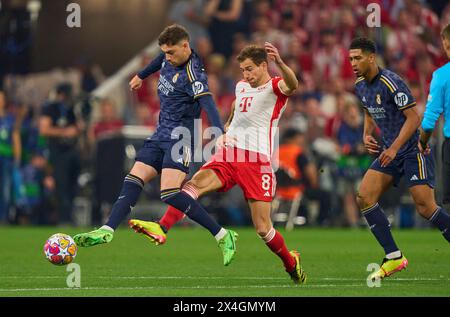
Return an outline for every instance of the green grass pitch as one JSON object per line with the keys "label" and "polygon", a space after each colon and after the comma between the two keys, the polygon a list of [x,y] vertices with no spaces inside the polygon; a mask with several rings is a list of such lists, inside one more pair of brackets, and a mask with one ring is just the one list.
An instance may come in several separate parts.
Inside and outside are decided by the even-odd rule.
{"label": "green grass pitch", "polygon": [[298,286],[292,284],[279,259],[270,252],[252,228],[235,228],[239,235],[238,252],[234,261],[229,267],[223,267],[220,250],[215,241],[205,229],[176,227],[170,232],[167,243],[162,246],[154,246],[144,237],[124,228],[118,230],[112,243],[90,248],[79,248],[75,262],[81,266],[81,289],[67,289],[66,280],[69,273],[66,268],[52,265],[43,257],[43,244],[52,233],[63,232],[72,235],[82,231],[75,228],[2,227],[0,231],[0,297],[11,296],[185,296],[251,297],[266,296],[273,297],[290,296],[450,296],[450,247],[437,230],[393,230],[396,240],[409,261],[408,269],[382,281],[380,287],[368,288],[366,280],[368,274],[367,265],[381,262],[383,253],[369,230],[319,229],[300,228],[290,232],[281,231],[290,249],[297,248],[301,254],[304,268],[308,275],[307,285]]}

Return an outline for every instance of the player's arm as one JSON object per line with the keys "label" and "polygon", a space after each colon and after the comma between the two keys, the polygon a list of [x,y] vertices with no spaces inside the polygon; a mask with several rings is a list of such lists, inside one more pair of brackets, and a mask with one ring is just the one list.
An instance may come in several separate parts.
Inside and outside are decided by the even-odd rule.
{"label": "player's arm", "polygon": [[420,144],[423,150],[427,149],[427,145],[430,138],[434,129],[436,122],[442,113],[444,104],[444,91],[442,86],[442,82],[437,77],[436,73],[435,73],[431,82],[430,87],[430,91],[426,108],[424,113],[424,117],[422,121],[420,135]]}
{"label": "player's arm", "polygon": [[211,94],[207,93],[209,94],[204,94],[199,97],[198,98],[200,105],[206,112],[211,126],[219,128],[222,132],[223,134],[224,130],[223,125],[215,102]]}
{"label": "player's arm", "polygon": [[129,84],[132,90],[138,89],[142,86],[142,81],[150,75],[160,70],[164,59],[164,53],[160,53],[155,59],[151,61],[149,65],[148,65],[136,75],[133,77]]}
{"label": "player's arm", "polygon": [[376,124],[367,109],[364,108],[364,126],[363,139],[364,145],[367,150],[370,154],[375,154],[379,153],[379,147],[378,143],[374,137],[373,138],[373,134],[376,128]]}
{"label": "player's arm", "polygon": [[404,144],[410,139],[420,126],[421,116],[417,108],[418,107],[412,107],[403,111],[404,116],[405,114],[406,119],[400,131],[398,136],[391,145],[391,146],[382,153],[379,158],[382,167],[387,166],[395,157],[397,153]]}
{"label": "player's arm", "polygon": [[227,120],[225,124],[224,123],[224,127],[225,133],[228,129],[229,125],[230,125],[232,120],[234,116],[235,104],[235,100],[232,102],[231,111]]}
{"label": "player's arm", "polygon": [[268,57],[273,61],[274,61],[281,73],[281,77],[283,78],[279,83],[279,87],[282,92],[287,96],[292,95],[299,85],[298,79],[297,79],[295,74],[292,69],[287,66],[281,58],[277,49],[277,48],[270,43],[266,41],[265,47]]}

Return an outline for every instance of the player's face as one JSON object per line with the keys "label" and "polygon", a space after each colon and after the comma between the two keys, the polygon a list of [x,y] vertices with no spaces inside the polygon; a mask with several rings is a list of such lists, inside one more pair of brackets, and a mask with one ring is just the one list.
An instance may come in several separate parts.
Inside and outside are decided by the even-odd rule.
{"label": "player's face", "polygon": [[186,41],[180,41],[180,42],[174,45],[169,45],[165,44],[161,45],[161,49],[164,53],[167,61],[174,66],[179,66],[185,63],[189,57],[189,43]]}
{"label": "player's face", "polygon": [[356,75],[356,76],[360,77],[361,76],[365,77],[368,73],[370,69],[371,63],[372,65],[375,61],[375,54],[371,54],[363,52],[361,49],[351,49],[349,52],[349,59],[353,70]]}
{"label": "player's face", "polygon": [[251,59],[247,58],[242,62],[240,64],[240,68],[243,75],[244,80],[248,82],[249,83],[251,87],[257,87],[265,83],[262,82],[262,81],[264,77],[265,73],[267,73],[267,63],[263,62],[259,65],[256,65]]}

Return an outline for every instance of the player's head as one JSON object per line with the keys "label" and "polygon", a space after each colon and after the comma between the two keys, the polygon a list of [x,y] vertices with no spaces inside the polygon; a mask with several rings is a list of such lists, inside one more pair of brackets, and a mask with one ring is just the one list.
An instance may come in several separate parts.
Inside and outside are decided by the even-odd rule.
{"label": "player's head", "polygon": [[158,43],[161,49],[164,53],[167,61],[175,66],[179,66],[183,64],[188,60],[191,53],[189,42],[190,37],[186,29],[180,25],[174,24],[165,28],[159,36]]}
{"label": "player's head", "polygon": [[353,39],[350,45],[349,52],[349,57],[353,70],[358,77],[361,76],[366,77],[372,67],[377,67],[376,60],[376,47],[375,43],[371,40],[367,38],[362,37]]}
{"label": "player's head", "polygon": [[252,45],[244,47],[237,57],[244,79],[253,87],[257,87],[264,83],[263,80],[268,74],[268,63],[267,54],[264,48]]}
{"label": "player's head", "polygon": [[442,30],[441,34],[443,46],[448,58],[450,58],[450,21]]}

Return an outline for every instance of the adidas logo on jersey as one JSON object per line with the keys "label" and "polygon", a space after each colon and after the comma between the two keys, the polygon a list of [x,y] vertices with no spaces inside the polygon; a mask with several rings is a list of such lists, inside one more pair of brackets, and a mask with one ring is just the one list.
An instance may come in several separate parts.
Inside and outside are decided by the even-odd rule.
{"label": "adidas logo on jersey", "polygon": [[183,164],[184,163],[183,158],[180,158],[176,161]]}
{"label": "adidas logo on jersey", "polygon": [[366,98],[367,97],[363,96],[362,101],[365,102],[366,102]]}
{"label": "adidas logo on jersey", "polygon": [[270,197],[270,194],[267,190],[266,193],[263,195],[266,197]]}
{"label": "adidas logo on jersey", "polygon": [[413,181],[419,180],[417,176],[415,175],[413,175],[410,180]]}

